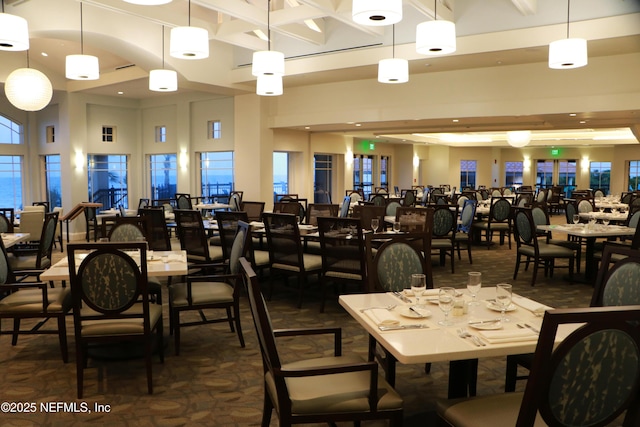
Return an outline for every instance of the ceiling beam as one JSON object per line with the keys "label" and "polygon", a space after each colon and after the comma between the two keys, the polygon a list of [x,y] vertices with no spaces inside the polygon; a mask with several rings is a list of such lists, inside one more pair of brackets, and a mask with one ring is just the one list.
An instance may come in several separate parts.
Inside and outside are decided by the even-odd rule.
{"label": "ceiling beam", "polygon": [[510,0],[513,4],[519,11],[523,15],[535,15],[537,12],[537,0]]}
{"label": "ceiling beam", "polygon": [[323,16],[327,16],[367,34],[374,36],[380,36],[384,34],[384,27],[365,26],[357,24],[354,22],[351,16],[351,6],[352,0],[298,0],[298,2],[315,8],[322,12]]}

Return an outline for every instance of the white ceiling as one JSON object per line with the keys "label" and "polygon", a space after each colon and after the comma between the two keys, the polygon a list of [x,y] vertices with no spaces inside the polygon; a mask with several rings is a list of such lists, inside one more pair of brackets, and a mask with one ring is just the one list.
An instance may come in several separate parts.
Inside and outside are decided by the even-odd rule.
{"label": "white ceiling", "polygon": [[[255,80],[250,74],[251,53],[255,50],[267,49],[267,43],[254,34],[254,29],[266,32],[269,18],[273,49],[283,51],[288,61],[284,88],[325,82],[376,78],[378,60],[390,54],[394,31],[389,27],[366,27],[355,24],[351,18],[351,0],[271,0],[271,14],[267,14],[267,0],[191,0],[190,23],[209,30],[211,58],[200,61],[178,60],[165,55],[165,67],[178,70],[180,92],[199,91],[225,96],[255,91]],[[31,36],[30,65],[46,72],[57,89],[139,99],[168,95],[149,91],[147,87],[148,70],[162,67],[162,28],[164,24],[165,52],[168,48],[170,28],[188,24],[189,0],[173,0],[170,4],[159,6],[132,5],[121,0],[83,0],[84,52],[100,57],[101,79],[93,82],[73,82],[64,79],[64,57],[80,51],[80,8],[78,0],[5,0],[5,11],[28,19]],[[456,22],[459,51],[446,57],[429,58],[415,53],[415,26],[420,22],[433,19],[435,0],[404,0],[403,21],[395,26],[396,55],[409,59],[411,74],[546,61],[548,42],[566,36],[566,2],[557,0],[438,0],[438,18]],[[588,38],[590,57],[640,52],[640,0],[582,0],[571,4],[571,36]],[[589,139],[596,128],[614,129],[640,123],[640,111],[624,111],[613,113],[580,113],[571,117],[549,116],[518,118],[467,119],[466,128],[471,132],[499,131],[492,139],[499,141],[505,130],[530,128],[540,132],[563,130],[561,137],[565,141]],[[406,121],[368,123],[354,129],[353,124],[327,123],[307,130],[314,132],[347,132],[359,137],[401,142],[405,140],[430,143],[442,143],[437,137],[413,135],[459,131],[451,119],[432,121]],[[0,63],[11,64],[21,61],[20,53],[0,52]],[[304,23],[312,20],[322,31],[317,33]],[[1,81],[11,71],[0,65]],[[539,134],[548,141],[554,138]],[[572,132],[581,128],[579,135]]]}

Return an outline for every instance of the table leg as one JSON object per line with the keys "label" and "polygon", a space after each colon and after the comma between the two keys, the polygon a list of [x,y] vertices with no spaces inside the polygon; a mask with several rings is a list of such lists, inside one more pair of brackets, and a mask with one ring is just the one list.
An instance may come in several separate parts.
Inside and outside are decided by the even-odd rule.
{"label": "table leg", "polygon": [[385,372],[385,379],[391,386],[395,386],[396,366],[397,361],[393,355],[381,346],[384,356],[378,356],[376,349],[378,344],[373,336],[369,335],[369,353],[368,355],[369,361],[374,361],[378,360],[382,367]]}
{"label": "table leg", "polygon": [[451,399],[472,396],[476,396],[477,373],[478,359],[469,359],[467,360],[451,361],[450,366],[448,392],[448,398]]}

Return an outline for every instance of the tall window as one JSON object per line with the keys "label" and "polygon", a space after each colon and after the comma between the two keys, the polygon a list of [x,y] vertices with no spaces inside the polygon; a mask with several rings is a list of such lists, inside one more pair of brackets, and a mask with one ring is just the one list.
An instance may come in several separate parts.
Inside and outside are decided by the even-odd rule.
{"label": "tall window", "polygon": [[353,170],[353,189],[363,189],[364,194],[366,200],[373,189],[373,159],[371,156],[363,155],[354,155]]}
{"label": "tall window", "polygon": [[2,191],[0,191],[0,202],[1,206],[12,207],[17,210],[22,209],[22,156],[0,156],[0,184],[2,187]]}
{"label": "tall window", "polygon": [[223,200],[228,197],[230,193],[234,188],[234,174],[233,151],[226,152],[206,152],[200,153],[200,161],[201,195],[204,197],[215,197]]}
{"label": "tall window", "polygon": [[314,154],[314,203],[330,203],[330,193],[332,186],[332,155]]}
{"label": "tall window", "polygon": [[460,160],[460,188],[468,187],[475,188],[476,186],[476,168],[477,162],[474,160]]}
{"label": "tall window", "polygon": [[20,144],[22,139],[22,125],[7,118],[1,115],[0,116],[0,144]]}
{"label": "tall window", "polygon": [[630,161],[629,164],[628,189],[629,191],[633,191],[640,190],[640,160]]}
{"label": "tall window", "polygon": [[89,201],[102,203],[102,209],[116,208],[120,205],[129,208],[128,198],[127,171],[128,160],[126,155],[121,155],[114,154],[110,155],[88,155],[88,197]]}
{"label": "tall window", "polygon": [[558,185],[563,186],[563,194],[571,194],[576,187],[576,170],[577,164],[576,160],[560,160],[558,170]]}
{"label": "tall window", "polygon": [[62,207],[61,192],[61,170],[60,155],[46,155],[44,158],[44,174],[46,182],[45,189],[46,187],[46,201],[48,201],[51,207]]}
{"label": "tall window", "polygon": [[552,160],[538,160],[536,170],[536,186],[540,188],[550,188],[553,184],[553,166],[554,164]]}
{"label": "tall window", "polygon": [[389,188],[389,176],[390,172],[389,170],[390,164],[390,160],[389,156],[381,156],[380,159],[380,186]]}
{"label": "tall window", "polygon": [[523,162],[505,162],[505,186],[508,187],[519,186],[523,184]]}
{"label": "tall window", "polygon": [[283,194],[288,194],[289,192],[288,186],[289,172],[288,174],[289,166],[289,154],[285,152],[273,152],[273,189],[274,195]]}
{"label": "tall window", "polygon": [[611,162],[590,162],[590,188],[594,189],[602,189],[606,195],[611,191],[610,190]]}
{"label": "tall window", "polygon": [[149,156],[149,166],[151,194],[151,199],[170,199],[174,197],[177,189],[177,154],[158,154]]}

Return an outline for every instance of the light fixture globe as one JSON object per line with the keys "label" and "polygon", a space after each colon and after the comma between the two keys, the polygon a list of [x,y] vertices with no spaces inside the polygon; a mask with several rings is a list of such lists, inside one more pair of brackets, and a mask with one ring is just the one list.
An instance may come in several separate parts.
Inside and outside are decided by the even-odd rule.
{"label": "light fixture globe", "polygon": [[150,70],[149,79],[149,89],[152,91],[163,92],[167,92],[176,91],[178,86],[177,83],[177,72],[173,70],[160,69]]}
{"label": "light fixture globe", "polygon": [[161,5],[170,3],[173,0],[124,0],[125,2],[138,5]]}
{"label": "light fixture globe", "polygon": [[456,51],[456,31],[454,22],[444,20],[425,21],[417,25],[416,34],[416,51],[419,53],[432,56],[449,54]]}
{"label": "light fixture globe", "polygon": [[0,50],[11,51],[23,51],[29,49],[29,34],[27,21],[21,17],[5,13],[0,13]]}
{"label": "light fixture globe", "polygon": [[66,78],[74,80],[95,80],[99,79],[99,61],[96,56],[75,54],[66,56],[66,70],[65,72]]}
{"label": "light fixture globe", "polygon": [[278,96],[283,94],[283,85],[281,76],[271,75],[260,75],[257,79],[256,94],[262,96]]}
{"label": "light fixture globe", "polygon": [[359,24],[369,26],[383,26],[395,24],[402,20],[402,0],[353,0],[352,5],[352,17],[353,21]]}
{"label": "light fixture globe", "polygon": [[531,139],[531,131],[525,130],[520,131],[511,131],[507,132],[507,142],[512,146],[518,148],[524,147],[524,146],[528,145]]}
{"label": "light fixture globe", "polygon": [[170,34],[170,55],[175,58],[192,60],[199,59],[203,59],[209,57],[209,42],[208,31],[203,28],[189,26],[185,27],[173,27]]}
{"label": "light fixture globe", "polygon": [[549,46],[549,56],[548,61],[549,68],[556,69],[569,69],[582,67],[587,65],[588,61],[587,44],[587,40],[580,38],[568,38],[551,42]]}
{"label": "light fixture globe", "polygon": [[257,51],[253,53],[252,68],[252,75],[256,76],[265,75],[270,75],[283,76],[285,73],[285,60],[284,53],[281,52],[268,50],[269,51]]}
{"label": "light fixture globe", "polygon": [[37,70],[29,68],[21,68],[13,71],[7,76],[4,89],[8,100],[17,108],[26,111],[39,111],[49,104],[52,97],[53,92],[51,83],[45,74]]}
{"label": "light fixture globe", "polygon": [[406,83],[409,79],[409,67],[407,59],[397,58],[387,58],[379,61],[378,68],[378,80],[380,83],[395,84]]}

